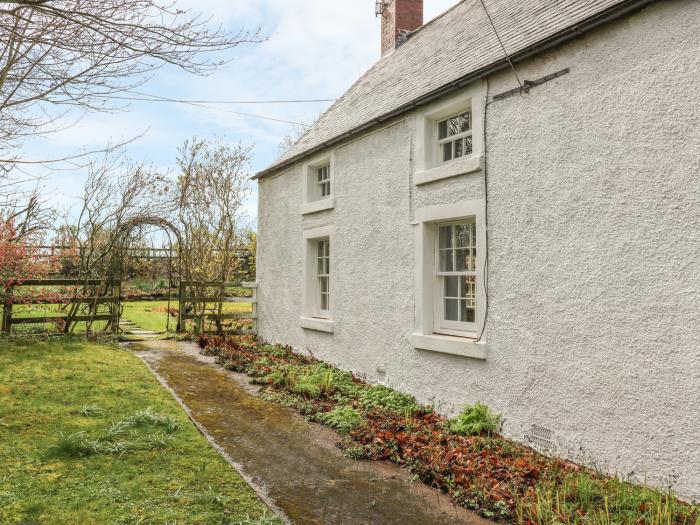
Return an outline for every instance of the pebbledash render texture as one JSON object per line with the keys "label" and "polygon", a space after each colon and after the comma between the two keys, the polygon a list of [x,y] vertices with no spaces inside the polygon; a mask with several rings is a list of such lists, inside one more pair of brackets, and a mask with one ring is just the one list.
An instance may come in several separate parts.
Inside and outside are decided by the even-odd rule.
{"label": "pebbledash render texture", "polygon": [[485,3],[521,80],[537,80],[557,72],[561,75],[513,97],[498,97],[518,85],[502,54],[479,0],[467,0],[409,35],[407,41],[387,54],[324,115],[312,131],[272,166],[259,174],[258,294],[261,338],[287,344],[367,378],[414,394],[449,415],[478,400],[504,415],[504,434],[538,449],[660,486],[670,483],[683,498],[700,501],[700,102],[697,89],[700,67],[700,1],[672,0],[654,2],[491,0]]}

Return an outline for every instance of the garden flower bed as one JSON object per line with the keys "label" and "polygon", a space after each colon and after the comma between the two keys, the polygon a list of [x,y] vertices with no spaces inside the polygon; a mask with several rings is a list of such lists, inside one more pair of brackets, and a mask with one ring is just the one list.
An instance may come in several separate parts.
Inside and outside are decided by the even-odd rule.
{"label": "garden flower bed", "polygon": [[296,354],[288,347],[258,344],[249,340],[225,340],[218,337],[202,336],[198,341],[204,355],[215,355],[224,368],[251,375],[253,382],[263,386],[260,397],[296,409],[308,419],[336,428],[342,435],[339,445],[350,459],[390,460],[408,469],[420,480],[449,494],[455,502],[490,518],[528,525],[543,524],[700,525],[700,509],[677,500],[670,491],[662,492],[628,483],[560,459],[546,457],[523,445],[506,439],[497,433],[500,418],[482,405],[467,408],[461,416],[450,420],[417,403],[414,397],[380,385],[370,385],[352,375],[313,358]]}

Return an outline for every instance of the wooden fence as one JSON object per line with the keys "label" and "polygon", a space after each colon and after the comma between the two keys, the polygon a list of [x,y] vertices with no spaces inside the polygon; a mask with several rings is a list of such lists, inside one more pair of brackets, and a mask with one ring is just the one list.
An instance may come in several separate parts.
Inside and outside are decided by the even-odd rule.
{"label": "wooden fence", "polygon": [[[19,325],[44,324],[64,322],[64,330],[67,334],[74,323],[83,322],[91,323],[98,321],[106,321],[113,332],[118,331],[118,326],[121,286],[121,280],[89,279],[37,279],[21,281],[15,284],[7,290],[3,297],[2,332],[8,335],[12,333],[12,326]],[[14,289],[25,287],[39,287],[63,287],[67,286],[100,288],[107,291],[107,294],[91,297],[82,296],[75,294],[71,297],[62,297],[53,299],[31,298],[25,303],[23,296],[14,296]],[[96,312],[88,315],[57,315],[30,317],[23,316],[14,309],[15,306],[30,305],[90,305],[96,311],[99,305],[108,305],[109,313],[105,314]]]}
{"label": "wooden fence", "polygon": [[[184,331],[186,322],[190,320],[195,323],[196,331],[206,332],[205,325],[207,320],[211,329],[212,322],[216,327],[216,331],[234,335],[256,335],[258,314],[257,309],[257,284],[244,282],[204,282],[182,281],[179,288],[178,331]],[[250,312],[225,312],[225,304],[250,304]],[[237,297],[231,296],[226,292],[232,288],[240,288],[252,290],[252,297]],[[230,321],[246,321],[250,320],[249,327],[226,330],[223,322]],[[199,310],[193,313],[189,313],[193,310]]]}

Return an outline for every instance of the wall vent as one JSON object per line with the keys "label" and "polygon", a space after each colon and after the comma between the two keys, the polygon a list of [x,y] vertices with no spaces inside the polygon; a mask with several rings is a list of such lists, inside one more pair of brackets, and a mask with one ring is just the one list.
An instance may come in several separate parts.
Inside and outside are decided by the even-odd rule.
{"label": "wall vent", "polygon": [[528,443],[532,448],[541,453],[546,453],[552,451],[555,447],[554,431],[550,429],[537,425],[532,425],[529,433],[526,437]]}

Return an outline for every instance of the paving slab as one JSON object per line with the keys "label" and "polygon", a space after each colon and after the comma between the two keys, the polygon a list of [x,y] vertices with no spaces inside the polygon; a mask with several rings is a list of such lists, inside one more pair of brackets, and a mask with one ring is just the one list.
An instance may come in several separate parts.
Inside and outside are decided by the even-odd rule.
{"label": "paving slab", "polygon": [[323,525],[399,524],[404,525],[485,525],[493,523],[465,509],[454,505],[447,496],[419,482],[412,482],[407,471],[387,462],[354,461],[345,458],[337,447],[338,434],[327,428],[307,422],[294,411],[255,397],[257,390],[245,375],[228,372],[215,364],[214,359],[199,355],[197,347],[190,343],[154,340],[126,345],[140,356],[166,387],[170,389],[202,431],[273,509],[289,523]]}

